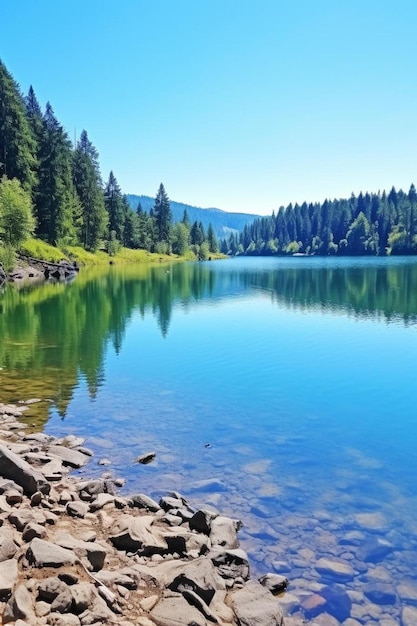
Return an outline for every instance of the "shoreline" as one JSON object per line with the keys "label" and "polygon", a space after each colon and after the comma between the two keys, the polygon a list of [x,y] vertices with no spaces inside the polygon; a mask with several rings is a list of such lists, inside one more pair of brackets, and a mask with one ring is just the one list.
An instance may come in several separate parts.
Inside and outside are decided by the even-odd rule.
{"label": "shoreline", "polygon": [[[218,624],[222,626],[284,626],[284,616],[276,595],[285,591],[289,581],[283,576],[269,573],[258,580],[251,579],[248,557],[240,547],[237,535],[241,522],[207,509],[195,510],[181,494],[172,491],[157,503],[143,493],[122,497],[117,492],[124,482],[105,471],[100,479],[88,479],[71,476],[71,471],[88,464],[92,454],[84,445],[84,441],[72,435],[59,439],[43,433],[25,433],[27,426],[18,420],[32,401],[16,405],[0,405],[0,612],[4,624],[33,624],[57,626],[74,626],[103,623],[124,626],[169,626]],[[300,621],[285,617],[285,626],[297,626]]]}

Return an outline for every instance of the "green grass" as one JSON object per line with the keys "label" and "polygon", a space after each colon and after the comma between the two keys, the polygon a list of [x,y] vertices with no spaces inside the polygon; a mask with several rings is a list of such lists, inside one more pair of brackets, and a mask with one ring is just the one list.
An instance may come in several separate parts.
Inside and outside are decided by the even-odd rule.
{"label": "green grass", "polygon": [[32,238],[25,241],[22,245],[20,249],[22,253],[38,259],[41,259],[45,261],[55,263],[61,260],[67,256],[60,250],[60,249],[50,245],[39,239]]}

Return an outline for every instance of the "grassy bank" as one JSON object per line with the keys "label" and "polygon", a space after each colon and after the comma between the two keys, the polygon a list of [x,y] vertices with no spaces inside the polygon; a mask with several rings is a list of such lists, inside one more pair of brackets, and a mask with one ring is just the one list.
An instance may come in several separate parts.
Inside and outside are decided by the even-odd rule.
{"label": "grassy bank", "polygon": [[[131,263],[156,263],[180,261],[192,261],[197,260],[193,252],[189,251],[183,256],[152,253],[145,250],[137,249],[135,250],[121,247],[117,253],[111,256],[107,252],[100,250],[94,253],[87,251],[80,247],[72,246],[67,246],[60,248],[52,246],[38,239],[29,239],[21,246],[21,251],[25,254],[35,258],[50,262],[58,262],[64,259],[85,266],[109,264],[110,263],[124,264]],[[223,254],[213,254],[210,258],[224,258]]]}

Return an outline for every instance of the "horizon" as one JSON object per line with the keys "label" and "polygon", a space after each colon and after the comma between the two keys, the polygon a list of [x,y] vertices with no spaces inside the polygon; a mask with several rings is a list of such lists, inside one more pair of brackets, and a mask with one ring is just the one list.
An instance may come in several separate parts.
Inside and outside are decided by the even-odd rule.
{"label": "horizon", "polygon": [[416,168],[414,148],[417,138],[415,111],[417,87],[412,80],[417,44],[413,31],[417,7],[411,0],[403,0],[394,8],[388,0],[351,1],[348,6],[336,6],[333,0],[321,0],[313,5],[306,0],[263,0],[255,7],[247,0],[238,3],[213,0],[208,6],[188,0],[160,0],[151,6],[141,0],[124,0],[111,11],[96,0],[57,4],[47,0],[39,7],[29,0],[19,0],[3,7],[0,57],[25,95],[32,84],[43,110],[48,100],[72,141],[85,129],[98,152],[103,182],[112,170],[125,194],[155,196],[161,180],[173,201],[203,208],[217,208],[225,212],[268,215],[289,204],[313,203],[394,188],[407,191],[414,181]]}

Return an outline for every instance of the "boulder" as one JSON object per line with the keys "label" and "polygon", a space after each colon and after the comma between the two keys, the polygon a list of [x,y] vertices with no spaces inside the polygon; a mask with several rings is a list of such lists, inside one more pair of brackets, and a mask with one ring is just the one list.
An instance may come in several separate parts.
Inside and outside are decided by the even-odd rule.
{"label": "boulder", "polygon": [[190,605],[182,595],[172,597],[165,597],[154,607],[150,613],[150,617],[157,626],[207,626],[207,622],[205,618],[198,609]]}
{"label": "boulder", "polygon": [[267,588],[273,595],[278,594],[286,590],[289,584],[288,578],[284,576],[272,573],[268,573],[259,578],[260,584]]}
{"label": "boulder", "polygon": [[57,577],[50,577],[41,581],[38,587],[38,599],[46,602],[50,603],[61,593],[67,589],[67,585],[61,580]]}
{"label": "boulder", "polygon": [[158,503],[151,498],[144,494],[140,493],[139,494],[135,494],[130,497],[130,501],[132,502],[133,507],[138,507],[136,508],[144,509],[151,512],[155,512],[159,511],[161,507],[158,504]]}
{"label": "boulder", "polygon": [[50,490],[50,486],[42,473],[32,468],[29,464],[3,445],[0,445],[0,473],[2,477],[13,481],[22,487],[25,493],[29,496],[33,495],[37,491],[48,494]]}
{"label": "boulder", "polygon": [[252,581],[246,583],[242,588],[234,592],[231,597],[232,607],[236,616],[240,626],[284,626],[283,614],[278,602],[260,583]]}
{"label": "boulder", "polygon": [[68,466],[74,468],[79,468],[85,465],[88,461],[88,457],[80,451],[74,449],[59,445],[51,445],[48,450],[48,454],[53,455],[61,459],[64,466]]}
{"label": "boulder", "polygon": [[213,546],[220,546],[232,549],[237,548],[239,544],[237,534],[242,525],[241,520],[234,519],[219,515],[212,519],[211,524],[210,538]]}
{"label": "boulder", "polygon": [[28,620],[29,622],[34,617],[34,613],[32,603],[32,596],[26,587],[21,583],[16,589],[7,603],[3,615],[3,624],[6,624],[10,622],[14,622],[18,619]]}
{"label": "boulder", "polygon": [[74,553],[70,550],[61,547],[43,539],[35,538],[30,544],[26,552],[27,557],[29,562],[36,567],[53,567],[58,568],[64,565],[75,563],[77,559]]}
{"label": "boulder", "polygon": [[[231,549],[222,551],[220,550],[213,550],[211,554],[211,558],[219,574],[224,578],[233,580],[239,578],[246,581],[249,577],[249,563],[247,555],[245,551],[239,548],[237,549]],[[261,585],[258,583],[256,584],[264,590]]]}
{"label": "boulder", "polygon": [[346,582],[352,580],[355,575],[355,571],[348,562],[331,558],[327,558],[323,557],[318,560],[315,566],[315,568],[320,575],[325,578],[335,579],[342,582]]}
{"label": "boulder", "polygon": [[15,585],[17,578],[18,573],[17,564],[17,560],[12,558],[1,563],[0,572],[0,600],[5,600],[10,596],[11,592]]}
{"label": "boulder", "polygon": [[17,547],[13,540],[6,536],[0,536],[0,563],[8,560],[13,558],[17,550]]}

